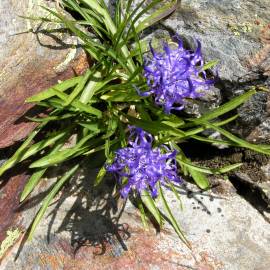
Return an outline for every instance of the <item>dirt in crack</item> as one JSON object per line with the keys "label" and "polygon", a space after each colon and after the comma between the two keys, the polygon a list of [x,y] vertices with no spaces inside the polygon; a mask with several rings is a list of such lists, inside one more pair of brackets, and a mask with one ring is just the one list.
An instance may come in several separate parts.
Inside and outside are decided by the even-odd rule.
{"label": "dirt in crack", "polygon": [[269,156],[262,154],[260,154],[250,150],[239,148],[235,148],[218,149],[217,147],[195,141],[191,141],[187,143],[181,144],[181,147],[185,153],[187,157],[191,159],[195,164],[211,168],[219,168],[224,166],[233,164],[238,163],[244,163],[241,167],[234,171],[228,173],[229,176],[233,176],[235,172],[242,172],[248,175],[252,181],[259,183],[267,181],[266,175],[260,168],[265,165],[270,161]]}

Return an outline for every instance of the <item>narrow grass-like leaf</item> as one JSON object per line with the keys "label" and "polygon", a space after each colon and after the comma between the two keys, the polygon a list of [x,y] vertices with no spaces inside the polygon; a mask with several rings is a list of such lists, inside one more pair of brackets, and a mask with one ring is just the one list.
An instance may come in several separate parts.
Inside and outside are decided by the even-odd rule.
{"label": "narrow grass-like leaf", "polygon": [[204,190],[210,187],[209,181],[208,179],[205,175],[205,174],[197,170],[191,169],[189,166],[188,170],[190,174],[194,181],[198,186],[199,187]]}
{"label": "narrow grass-like leaf", "polygon": [[[33,190],[37,185],[45,173],[47,169],[48,168],[41,168],[34,172],[28,180],[21,194],[20,198],[20,202],[24,201],[27,197]],[[67,136],[69,136],[69,132],[66,132],[66,135],[60,140],[56,142],[56,144],[50,152],[50,154],[52,154],[58,152],[61,148],[62,147]]]}
{"label": "narrow grass-like leaf", "polygon": [[89,70],[87,70],[84,75],[82,79],[79,82],[71,93],[66,101],[63,106],[68,106],[80,93],[83,89],[88,80],[93,73],[95,71]]}
{"label": "narrow grass-like leaf", "polygon": [[186,238],[174,216],[167,202],[160,184],[159,182],[159,193],[165,209],[168,215],[167,217],[169,220],[175,231],[181,240],[186,244],[188,248],[191,248],[190,244]]}
{"label": "narrow grass-like leaf", "polygon": [[150,228],[148,226],[147,218],[144,210],[143,204],[141,198],[139,198],[137,199],[138,207],[139,209],[142,222],[143,225],[145,229],[146,229]]}
{"label": "narrow grass-like leaf", "polygon": [[84,122],[78,121],[77,123],[83,127],[84,127],[89,130],[92,131],[96,132],[100,132],[101,130],[98,123],[94,122]]}
{"label": "narrow grass-like leaf", "polygon": [[[176,158],[177,162],[184,168],[185,175],[187,171],[191,176],[196,184],[202,189],[207,189],[209,186],[209,182],[205,174],[197,170],[194,170],[192,167],[184,165],[182,162],[179,162],[179,158]],[[185,155],[181,148],[175,144],[176,143],[171,142],[172,147],[176,150],[178,151],[178,156],[182,157],[181,158],[181,161],[184,161],[188,163],[192,163],[191,162]]]}
{"label": "narrow grass-like leaf", "polygon": [[97,81],[96,80],[101,78],[101,73],[98,71],[97,71],[93,74],[93,78],[95,78],[95,80],[91,80],[88,82],[82,93],[80,97],[80,102],[85,103],[85,104],[89,102],[89,101],[92,97],[93,96],[95,91],[99,89],[100,88],[96,87],[102,83]]}
{"label": "narrow grass-like leaf", "polygon": [[80,140],[73,148],[67,149],[53,153],[42,158],[32,163],[29,167],[32,168],[47,167],[58,164],[59,163],[67,160],[77,155],[79,153],[84,152],[89,148],[83,146],[86,142],[98,134],[99,133],[92,133]]}
{"label": "narrow grass-like leaf", "polygon": [[28,149],[27,149],[28,147],[31,143],[34,138],[39,132],[47,123],[47,122],[39,125],[39,127],[34,130],[28,137],[25,141],[13,155],[13,156],[4,163],[0,168],[0,176],[9,169],[21,161],[22,157],[29,154],[27,154]]}
{"label": "narrow grass-like leaf", "polygon": [[201,71],[204,71],[212,68],[218,64],[220,62],[217,60],[213,60],[211,61],[210,61],[203,65],[203,68],[202,66]]}
{"label": "narrow grass-like leaf", "polygon": [[137,101],[141,99],[142,99],[135,91],[133,92],[122,90],[124,91],[112,91],[105,94],[100,97],[103,101],[104,100],[112,102],[124,102],[133,101]]}
{"label": "narrow grass-like leaf", "polygon": [[138,33],[149,27],[162,19],[166,17],[176,10],[177,6],[177,0],[174,0],[170,2],[165,4],[160,8],[153,12],[152,13],[150,16],[148,16],[136,26],[136,33]]}
{"label": "narrow grass-like leaf", "polygon": [[42,117],[39,118],[35,117],[25,117],[29,120],[34,122],[43,123],[41,122],[57,121],[67,119],[75,116],[74,114],[69,113],[65,114],[52,116]]}
{"label": "narrow grass-like leaf", "polygon": [[157,222],[161,227],[162,224],[162,218],[159,209],[157,208],[153,199],[149,193],[148,191],[144,190],[142,191],[141,192],[141,197],[142,201],[146,207],[153,216]]}
{"label": "narrow grass-like leaf", "polygon": [[105,166],[102,166],[97,175],[94,182],[94,187],[95,187],[102,183],[103,180],[107,172]]}
{"label": "narrow grass-like leaf", "polygon": [[243,165],[243,163],[239,163],[228,165],[225,166],[217,169],[211,168],[209,168],[197,166],[186,160],[182,160],[179,156],[176,158],[178,162],[187,167],[193,170],[201,172],[207,174],[220,174],[228,172],[237,168],[238,168]]}
{"label": "narrow grass-like leaf", "polygon": [[270,155],[270,149],[268,149],[259,145],[253,144],[248,142],[244,140],[239,138],[226,130],[216,126],[207,122],[205,122],[205,126],[208,128],[214,129],[232,141],[236,143],[241,147],[253,150],[260,153]]}
{"label": "narrow grass-like leaf", "polygon": [[60,14],[55,12],[52,10],[45,7],[41,7],[53,15],[58,18],[64,23],[66,27],[85,43],[87,44],[88,51],[92,57],[96,59],[98,62],[100,59],[100,50],[105,51],[105,47],[100,43],[94,41],[93,37],[79,29],[74,22],[65,18],[64,16]]}
{"label": "narrow grass-like leaf", "polygon": [[[195,128],[185,131],[185,133],[187,137],[192,137],[190,136],[195,135],[204,131],[205,129],[204,125],[203,127]],[[234,115],[236,116],[233,116],[224,120],[215,122],[213,124],[216,126],[222,126],[227,124],[233,121],[238,118],[238,115]]]}
{"label": "narrow grass-like leaf", "polygon": [[28,238],[30,241],[37,226],[44,215],[48,207],[52,200],[59,191],[66,181],[70,178],[75,174],[79,167],[79,163],[78,165],[76,165],[67,172],[63,177],[58,180],[50,192],[45,198],[42,203],[42,206],[38,212],[33,222],[29,231]]}
{"label": "narrow grass-like leaf", "polygon": [[158,135],[160,131],[161,132],[166,132],[167,134],[179,137],[186,137],[185,132],[182,131],[160,122],[161,121],[147,121],[135,118],[128,115],[126,115],[126,116],[130,123],[136,126],[138,126],[151,133],[154,134]]}
{"label": "narrow grass-like leaf", "polygon": [[[111,17],[107,8],[99,3],[100,2],[89,0],[83,0],[84,4],[85,3],[98,14],[102,19],[109,33],[111,33],[111,40],[113,40],[113,37],[117,31],[117,29]],[[125,43],[124,45],[120,47],[120,50],[124,58],[127,59],[127,66],[130,72],[133,73],[135,70],[135,65],[133,61],[133,59],[129,58],[128,60],[129,55],[129,51]],[[103,50],[106,51],[106,50],[107,49]]]}
{"label": "narrow grass-like leaf", "polygon": [[53,136],[43,140],[29,147],[29,149],[22,155],[18,161],[20,162],[28,158],[29,157],[34,155],[42,150],[47,147],[52,145],[57,141],[63,138],[68,133],[70,129],[66,129],[64,130],[59,132],[53,135]]}
{"label": "narrow grass-like leaf", "polygon": [[170,188],[174,194],[178,201],[180,206],[180,209],[183,210],[183,204],[179,194],[175,188],[173,183],[171,181],[167,181],[168,184]]}
{"label": "narrow grass-like leaf", "polygon": [[[123,40],[122,40],[124,32],[125,28],[131,24],[130,28],[128,29],[131,29],[132,25],[134,28],[134,25],[135,21],[132,21],[133,17],[135,16],[138,11],[142,6],[146,0],[142,0],[135,8],[131,13],[129,16],[127,12],[126,15],[120,26],[117,30],[113,38],[114,42],[114,48],[116,51],[117,47],[121,47],[122,45],[127,43],[127,40]],[[121,39],[122,41],[120,44]],[[129,31],[128,32],[129,34]]]}
{"label": "narrow grass-like leaf", "polygon": [[60,83],[41,92],[37,94],[26,99],[26,102],[39,102],[50,98],[56,95],[55,91],[53,90],[55,89],[61,92],[63,92],[73,87],[79,83],[82,79],[83,78],[82,76],[78,76]]}
{"label": "narrow grass-like leaf", "polygon": [[188,127],[203,123],[201,122],[204,121],[208,121],[212,119],[216,118],[236,108],[243,103],[248,100],[251,96],[255,94],[257,92],[254,90],[250,90],[244,94],[237,97],[224,104],[217,108],[209,112],[204,114],[202,117],[195,119],[196,120],[190,118],[186,120],[192,121],[190,122],[192,123],[188,123],[181,127],[183,128]]}
{"label": "narrow grass-like leaf", "polygon": [[46,171],[46,167],[45,169],[41,168],[43,169],[38,169],[38,170],[34,172],[28,180],[20,197],[20,202],[23,202],[33,190],[38,184],[42,177],[45,173]]}
{"label": "narrow grass-like leaf", "polygon": [[112,116],[108,121],[108,126],[106,134],[102,137],[102,138],[106,139],[112,136],[115,132],[118,126],[118,119],[116,117]]}
{"label": "narrow grass-like leaf", "polygon": [[[80,110],[90,114],[95,115],[99,118],[103,117],[102,116],[102,112],[99,110],[89,105],[87,105],[83,103],[78,100],[74,100],[71,102],[71,106],[72,106],[78,110]],[[56,95],[64,101],[67,101],[68,99],[68,95],[65,95],[67,94],[61,92],[56,89],[52,89],[53,92],[54,90],[55,95]]]}
{"label": "narrow grass-like leaf", "polygon": [[196,135],[191,135],[190,138],[203,142],[209,143],[212,144],[220,145],[233,146],[235,147],[240,146],[238,144],[231,141],[219,140],[211,138],[208,138]]}

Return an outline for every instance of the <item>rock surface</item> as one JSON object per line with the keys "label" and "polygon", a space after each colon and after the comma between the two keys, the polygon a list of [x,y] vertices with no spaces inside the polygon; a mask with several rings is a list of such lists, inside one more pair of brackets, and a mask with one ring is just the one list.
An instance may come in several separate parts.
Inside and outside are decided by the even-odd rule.
{"label": "rock surface", "polygon": [[[186,235],[192,246],[192,252],[184,245],[170,227],[166,225],[157,235],[151,225],[148,231],[144,230],[140,222],[139,213],[132,204],[128,203],[121,215],[121,209],[123,202],[117,202],[113,196],[110,185],[104,186],[94,192],[91,186],[91,180],[93,172],[88,171],[83,173],[71,186],[67,186],[62,194],[48,210],[46,215],[39,226],[32,242],[27,242],[22,249],[18,258],[14,261],[20,244],[22,240],[18,238],[2,260],[2,269],[8,270],[23,269],[90,269],[122,269],[148,269],[152,270],[177,269],[245,270],[249,269],[268,270],[270,262],[270,224],[248,203],[237,194],[231,184],[223,180],[210,192],[201,192],[191,185],[182,186],[179,189],[184,207],[184,211],[180,211],[179,203],[171,192],[165,191],[166,196],[177,220],[181,224]],[[37,208],[39,197],[46,188],[44,186],[22,210],[19,228],[22,233],[24,231]],[[13,232],[16,227],[14,223]]]}
{"label": "rock surface", "polygon": [[[219,60],[218,70],[221,81],[219,86],[223,99],[229,99],[238,94],[243,93],[243,91],[253,88],[270,90],[270,82],[267,78],[268,75],[270,55],[270,12],[270,2],[267,0],[258,1],[250,0],[231,1],[201,0],[194,1],[182,0],[176,12],[166,20],[163,24],[170,33],[176,32],[182,36],[189,44],[194,45],[194,39],[199,39],[202,43],[202,51],[207,61],[215,59]],[[249,103],[248,110],[248,115],[242,114],[240,108],[240,119],[238,129],[242,130],[241,135],[254,142],[269,143],[270,120],[269,119],[270,111],[266,104],[270,97],[269,95],[258,93]],[[257,102],[264,95],[264,102],[259,106]],[[213,100],[208,103],[212,104]]]}
{"label": "rock surface", "polygon": [[[149,231],[143,230],[138,212],[130,202],[121,214],[122,203],[115,200],[109,182],[94,193],[90,183],[94,173],[89,171],[81,174],[81,180],[74,180],[76,184],[67,186],[51,206],[38,228],[33,241],[26,243],[15,261],[26,230],[38,209],[41,199],[45,196],[52,179],[44,181],[41,187],[26,204],[19,208],[18,199],[25,177],[19,178],[9,183],[8,189],[1,192],[0,200],[6,201],[2,209],[8,212],[3,218],[8,222],[3,226],[8,235],[2,235],[0,254],[4,254],[1,264],[1,269],[9,270],[22,269],[118,269],[156,269],[241,270],[253,269],[260,270],[268,270],[270,262],[270,224],[265,217],[269,216],[269,208],[263,209],[261,213],[254,208],[250,202],[239,195],[230,183],[217,180],[218,185],[212,191],[201,193],[194,186],[188,185],[179,189],[185,210],[181,212],[177,201],[170,192],[166,191],[169,203],[192,245],[192,252],[179,240],[171,228],[167,226],[157,235],[151,225]],[[199,38],[203,44],[203,51],[207,60],[220,59],[219,72],[221,79],[219,89],[223,97],[227,99],[250,88],[269,87],[267,77],[268,63],[267,26],[270,21],[269,0],[254,1],[234,0],[219,1],[215,0],[198,0],[194,1],[182,0],[176,12],[161,25],[162,31],[156,30],[157,36],[166,29],[170,32],[177,31],[190,45],[194,45],[193,38]],[[13,71],[19,65],[17,80],[7,77],[0,77],[1,87],[0,91],[1,103],[6,110],[11,107],[11,102],[20,108],[22,99],[31,94],[37,86],[44,87],[58,81],[58,73],[46,74],[60,64],[71,49],[54,51],[35,44],[36,36],[28,33],[31,38],[21,49],[25,58],[20,58],[14,51],[7,49],[7,57],[14,57],[5,68]],[[269,135],[269,96],[261,93],[239,110],[242,115],[241,121],[251,128],[246,135],[252,141],[266,142]],[[38,75],[43,74],[30,83],[31,89],[16,103],[11,99],[6,98],[9,89],[14,89],[13,82],[21,89],[28,89],[23,84],[28,84],[33,75],[33,68]],[[24,40],[22,35],[11,37],[1,34],[0,50],[4,49],[8,37],[11,44],[14,38],[19,38],[17,48]],[[2,138],[13,138],[15,134],[11,136],[5,129],[12,122],[0,121],[5,124]],[[2,14],[8,11],[7,4],[16,2],[3,0],[0,4]],[[20,5],[11,5],[15,9],[25,10],[27,3],[20,1]],[[12,24],[8,26],[17,31],[25,31],[25,26],[18,28]],[[258,183],[258,188],[266,189],[267,183]],[[269,175],[269,166],[264,166],[265,176]],[[32,50],[39,53],[32,59]],[[13,96],[19,97],[20,89]],[[13,122],[18,116],[11,116]],[[0,67],[4,63],[1,58]],[[22,234],[16,232],[17,227]],[[17,215],[10,219],[11,214]],[[7,15],[14,16],[15,12]]]}
{"label": "rock surface", "polygon": [[[57,29],[48,33],[43,29],[48,28],[52,30],[56,27],[50,24],[44,25],[37,21],[29,21],[18,16],[43,16],[44,12],[38,5],[49,5],[49,1],[41,0],[18,1],[16,0],[2,0],[0,3],[0,76],[0,148],[6,147],[24,138],[34,127],[33,123],[29,123],[22,117],[33,105],[23,103],[25,99],[30,96],[55,84],[60,80],[64,80],[84,71],[87,66],[86,58],[83,52],[76,47],[76,39],[70,37]],[[27,115],[31,116],[31,113]]]}

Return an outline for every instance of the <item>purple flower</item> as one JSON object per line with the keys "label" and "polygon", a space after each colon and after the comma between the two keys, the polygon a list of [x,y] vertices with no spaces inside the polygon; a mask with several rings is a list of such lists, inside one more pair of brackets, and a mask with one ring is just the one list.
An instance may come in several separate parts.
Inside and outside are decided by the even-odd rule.
{"label": "purple flower", "polygon": [[190,98],[194,99],[204,94],[200,91],[209,89],[209,86],[215,82],[212,80],[207,80],[205,71],[201,71],[204,64],[201,53],[201,43],[197,41],[198,45],[196,50],[194,52],[183,48],[183,44],[180,38],[176,37],[178,41],[178,47],[174,50],[165,42],[163,46],[164,52],[160,53],[153,50],[150,42],[150,47],[153,57],[151,60],[146,61],[144,68],[144,74],[147,80],[147,83],[150,89],[148,92],[140,93],[141,95],[145,96],[153,94],[155,98],[156,103],[164,108],[165,113],[170,113],[171,110],[183,110],[186,98]]}
{"label": "purple flower", "polygon": [[118,176],[119,184],[124,185],[120,191],[122,197],[126,198],[131,190],[135,190],[140,193],[143,190],[147,190],[151,192],[152,197],[157,197],[157,184],[159,180],[162,185],[167,181],[180,182],[181,181],[177,174],[177,168],[175,159],[177,152],[175,151],[171,151],[164,145],[156,148],[152,148],[153,139],[152,135],[137,127],[130,127],[129,146],[116,151],[116,155],[113,163],[107,166],[107,171],[114,173]]}

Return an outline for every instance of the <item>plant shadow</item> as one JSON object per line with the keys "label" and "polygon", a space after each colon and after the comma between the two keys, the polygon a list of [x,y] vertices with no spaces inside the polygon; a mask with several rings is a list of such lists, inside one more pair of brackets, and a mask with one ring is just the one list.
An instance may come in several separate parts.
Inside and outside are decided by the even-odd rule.
{"label": "plant shadow", "polygon": [[[120,219],[124,210],[126,201],[120,199],[117,193],[115,193],[115,181],[109,176],[97,187],[94,186],[94,180],[98,170],[87,167],[84,164],[80,170],[62,189],[56,201],[51,204],[42,220],[42,226],[37,226],[37,237],[42,234],[42,238],[49,244],[57,235],[66,237],[68,235],[67,239],[75,256],[81,247],[87,246],[92,248],[94,255],[102,255],[110,251],[114,257],[120,256],[127,248],[125,241],[130,238],[129,226],[125,223],[121,223]],[[52,186],[48,187],[46,183],[42,190],[24,202],[17,210],[17,212],[28,211],[24,215],[28,216],[33,214],[33,208],[41,203],[44,197],[49,194]],[[23,237],[14,260],[16,261],[20,255],[28,239],[31,224]],[[70,164],[66,164],[65,169],[56,169],[48,173],[47,178],[52,179],[56,176],[62,175],[64,171],[68,170]],[[43,232],[45,227],[48,232]]]}
{"label": "plant shadow", "polygon": [[[97,187],[94,186],[93,179],[95,179],[93,169],[83,168],[79,175],[73,178],[65,187],[62,192],[60,197],[55,204],[52,211],[48,215],[47,240],[49,243],[53,232],[58,233],[68,232],[70,235],[70,242],[75,254],[82,246],[93,246],[95,255],[100,255],[105,254],[108,248],[117,256],[128,249],[124,242],[130,237],[128,225],[120,223],[120,218],[124,210],[125,202],[117,197],[119,196],[114,191],[114,181],[108,177],[104,182]],[[63,207],[68,209],[65,213],[61,223],[55,231],[54,225],[59,213],[63,212]]]}

